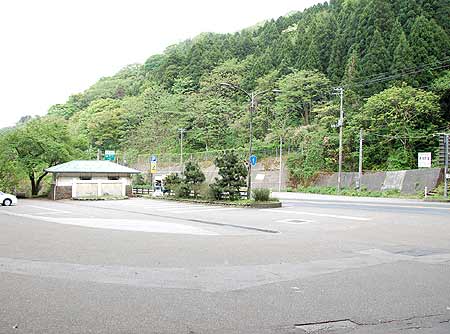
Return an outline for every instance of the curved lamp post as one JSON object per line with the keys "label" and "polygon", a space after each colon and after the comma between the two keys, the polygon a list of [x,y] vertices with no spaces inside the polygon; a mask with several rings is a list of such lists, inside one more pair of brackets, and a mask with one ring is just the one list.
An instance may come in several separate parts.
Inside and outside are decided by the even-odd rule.
{"label": "curved lamp post", "polygon": [[248,168],[247,191],[247,198],[250,199],[251,197],[251,176],[252,166],[250,160],[251,155],[252,157],[252,149],[253,127],[252,123],[253,117],[253,113],[255,109],[255,98],[268,92],[282,92],[277,89],[270,89],[262,91],[248,92],[240,87],[230,83],[224,82],[219,85],[229,88],[240,91],[250,98],[250,113],[249,136],[249,155],[247,160],[248,162]]}

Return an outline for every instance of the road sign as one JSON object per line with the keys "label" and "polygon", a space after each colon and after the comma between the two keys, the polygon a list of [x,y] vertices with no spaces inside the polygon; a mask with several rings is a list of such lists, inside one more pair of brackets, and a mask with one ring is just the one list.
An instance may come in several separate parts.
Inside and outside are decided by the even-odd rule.
{"label": "road sign", "polygon": [[151,161],[151,165],[150,172],[152,174],[156,174],[157,172],[157,162],[155,161]]}
{"label": "road sign", "polygon": [[157,157],[154,155],[153,154],[150,158],[150,162],[155,162],[156,164],[157,160]]}
{"label": "road sign", "polygon": [[104,160],[113,161],[115,160],[115,151],[109,150],[105,150]]}
{"label": "road sign", "polygon": [[431,168],[431,152],[419,152],[418,155],[418,167],[421,168]]}
{"label": "road sign", "polygon": [[255,166],[257,162],[257,158],[256,155],[251,155],[250,158],[250,162],[252,166]]}

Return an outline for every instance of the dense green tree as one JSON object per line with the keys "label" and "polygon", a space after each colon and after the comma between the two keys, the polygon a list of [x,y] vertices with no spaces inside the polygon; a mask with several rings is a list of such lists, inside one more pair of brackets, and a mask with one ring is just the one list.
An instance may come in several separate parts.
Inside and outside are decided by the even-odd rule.
{"label": "dense green tree", "polygon": [[415,77],[416,84],[421,85],[431,80],[434,75],[434,69],[444,61],[448,60],[450,53],[450,42],[449,35],[439,26],[436,23],[433,19],[428,19],[423,15],[416,18],[412,27],[409,42],[414,56],[413,63],[420,72]]}
{"label": "dense green tree", "polygon": [[413,55],[409,44],[404,33],[405,32],[401,32],[400,37],[398,41],[398,44],[394,50],[393,55],[393,60],[391,64],[390,70],[393,75],[403,75],[400,81],[409,82],[412,81],[405,74],[409,73],[413,68]]}
{"label": "dense green tree", "polygon": [[421,149],[430,150],[434,144],[432,134],[436,132],[443,123],[442,114],[439,109],[438,97],[434,94],[407,86],[389,88],[369,98],[358,116],[361,126],[366,129],[370,141],[365,150],[368,157],[368,169],[377,166],[388,169],[403,169],[415,167],[417,150]]}
{"label": "dense green tree", "polygon": [[31,183],[31,191],[32,195],[38,195],[40,190],[42,181],[47,174],[45,169],[50,167],[67,161],[73,158],[81,157],[82,153],[77,149],[76,138],[71,137],[66,125],[63,120],[56,118],[49,117],[45,118],[39,118],[32,120],[10,132],[5,136],[4,140],[10,148],[9,152],[10,156],[14,150],[14,159],[17,163],[17,168],[20,168],[28,177]]}
{"label": "dense green tree", "polygon": [[281,91],[276,98],[276,106],[278,113],[282,115],[289,114],[288,118],[292,120],[297,124],[303,124],[308,125],[310,122],[312,105],[315,103],[319,103],[325,99],[324,92],[329,92],[331,85],[329,80],[322,73],[315,71],[298,71],[281,78],[278,82],[278,86]]}

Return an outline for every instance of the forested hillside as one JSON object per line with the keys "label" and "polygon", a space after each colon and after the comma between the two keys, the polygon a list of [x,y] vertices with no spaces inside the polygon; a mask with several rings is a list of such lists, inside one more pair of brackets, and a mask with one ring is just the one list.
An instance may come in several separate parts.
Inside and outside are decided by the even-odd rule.
{"label": "forested hillside", "polygon": [[[179,128],[186,129],[184,150],[190,152],[247,147],[249,139],[249,98],[240,91],[227,88],[222,83],[235,85],[246,91],[270,91],[259,96],[253,120],[255,147],[275,146],[279,135],[295,152],[289,161],[299,178],[310,176],[319,170],[334,171],[337,167],[339,100],[333,88],[344,87],[344,170],[356,169],[359,128],[364,129],[366,150],[364,165],[366,169],[386,169],[415,168],[417,151],[428,150],[435,152],[437,145],[436,132],[449,130],[450,119],[449,102],[450,71],[450,7],[447,0],[335,0],[232,34],[204,33],[191,40],[168,47],[164,53],[151,56],[145,63],[128,66],[112,77],[105,77],[82,93],[70,96],[67,103],[51,106],[48,118],[63,117],[69,133],[77,138],[78,149],[83,142],[85,152],[92,155],[99,149],[113,149],[131,156],[141,153],[179,152]],[[272,89],[281,90],[275,94]]]}

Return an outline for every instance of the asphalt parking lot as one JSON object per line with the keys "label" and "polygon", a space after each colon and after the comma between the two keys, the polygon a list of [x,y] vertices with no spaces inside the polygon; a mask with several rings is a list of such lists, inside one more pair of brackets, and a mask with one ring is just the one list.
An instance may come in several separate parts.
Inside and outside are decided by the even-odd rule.
{"label": "asphalt parking lot", "polygon": [[328,333],[450,333],[450,209],[449,205],[406,201],[336,200],[328,197],[294,198],[287,196],[281,209],[255,209],[211,206],[160,200],[134,199],[123,201],[72,201],[22,200],[17,207],[0,207],[0,333]]}

